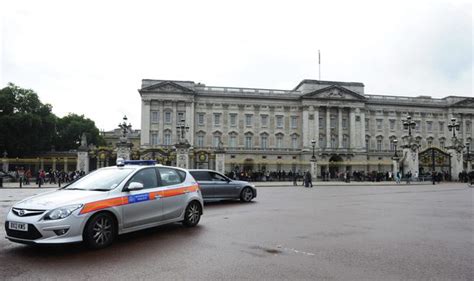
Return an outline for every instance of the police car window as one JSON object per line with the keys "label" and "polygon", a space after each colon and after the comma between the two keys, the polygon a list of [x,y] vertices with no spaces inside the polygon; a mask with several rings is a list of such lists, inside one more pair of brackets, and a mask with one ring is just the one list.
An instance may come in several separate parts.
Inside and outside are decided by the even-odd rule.
{"label": "police car window", "polygon": [[157,180],[157,176],[154,169],[152,168],[146,168],[148,169],[143,169],[138,171],[129,181],[129,183],[133,182],[137,182],[142,183],[145,189],[148,188],[153,188],[158,186]]}
{"label": "police car window", "polygon": [[171,185],[178,184],[184,181],[184,178],[180,175],[178,170],[173,169],[169,168],[158,168],[161,180],[161,186],[166,186]]}

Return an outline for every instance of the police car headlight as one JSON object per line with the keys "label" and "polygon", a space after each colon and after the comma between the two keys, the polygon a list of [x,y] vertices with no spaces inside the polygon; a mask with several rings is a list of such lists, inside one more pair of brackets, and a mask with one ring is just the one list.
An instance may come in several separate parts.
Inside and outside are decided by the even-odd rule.
{"label": "police car headlight", "polygon": [[44,216],[44,220],[53,220],[62,219],[67,217],[72,214],[72,212],[82,207],[84,205],[80,204],[74,204],[76,205],[71,205],[54,209],[50,211]]}

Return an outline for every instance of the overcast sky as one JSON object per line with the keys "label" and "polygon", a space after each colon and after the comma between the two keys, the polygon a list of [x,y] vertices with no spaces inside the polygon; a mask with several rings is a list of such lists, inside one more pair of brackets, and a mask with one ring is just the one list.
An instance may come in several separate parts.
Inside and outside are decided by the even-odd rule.
{"label": "overcast sky", "polygon": [[472,5],[470,1],[266,1],[97,1],[25,1],[17,0],[0,3],[0,67],[0,86],[4,87],[9,82],[35,90],[43,102],[52,104],[55,115],[63,116],[70,112],[82,114],[95,121],[98,129],[109,130],[115,129],[125,113],[135,129],[140,128],[140,97],[137,91],[143,79],[190,80],[212,86],[224,86],[287,89],[293,89],[302,79],[318,79],[318,49],[321,49],[321,80],[364,82],[366,94],[445,97],[449,95],[472,96],[473,36]]}

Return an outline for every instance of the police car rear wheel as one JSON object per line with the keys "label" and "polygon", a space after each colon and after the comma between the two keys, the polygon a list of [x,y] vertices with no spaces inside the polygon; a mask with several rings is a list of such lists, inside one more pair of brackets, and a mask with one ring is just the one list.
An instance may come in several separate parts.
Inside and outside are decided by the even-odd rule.
{"label": "police car rear wheel", "polygon": [[84,236],[84,240],[89,248],[97,249],[104,248],[108,246],[115,240],[116,234],[116,224],[111,214],[105,213],[99,213],[91,218],[86,226]]}
{"label": "police car rear wheel", "polygon": [[197,225],[199,223],[201,214],[201,207],[199,203],[195,201],[193,201],[186,208],[184,217],[183,224],[184,225],[188,227],[192,227]]}
{"label": "police car rear wheel", "polygon": [[246,202],[250,202],[253,198],[253,191],[248,186],[241,191],[241,195],[240,197],[241,201]]}

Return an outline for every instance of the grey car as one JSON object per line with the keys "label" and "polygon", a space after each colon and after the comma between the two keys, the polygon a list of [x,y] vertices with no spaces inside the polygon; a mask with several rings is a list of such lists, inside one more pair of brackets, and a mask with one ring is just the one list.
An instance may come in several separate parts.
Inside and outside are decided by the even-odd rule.
{"label": "grey car", "polygon": [[205,201],[232,199],[239,199],[243,202],[249,202],[257,196],[257,191],[254,185],[244,181],[233,180],[218,172],[211,170],[198,169],[188,170],[198,183],[201,190],[202,196]]}

